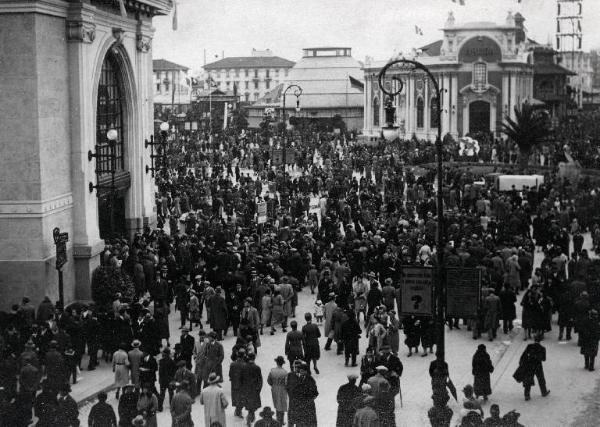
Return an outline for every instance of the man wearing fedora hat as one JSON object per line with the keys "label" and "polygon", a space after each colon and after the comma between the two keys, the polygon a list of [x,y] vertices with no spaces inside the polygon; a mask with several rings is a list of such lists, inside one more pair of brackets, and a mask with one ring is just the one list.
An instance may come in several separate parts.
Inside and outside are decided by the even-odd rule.
{"label": "man wearing fedora hat", "polygon": [[280,355],[275,358],[276,367],[272,368],[267,378],[267,382],[271,387],[273,405],[276,411],[277,420],[283,425],[284,423],[285,414],[288,409],[288,396],[286,388],[288,373],[283,367],[285,360],[283,356]]}
{"label": "man wearing fedora hat", "polygon": [[262,406],[260,394],[263,384],[262,372],[259,366],[255,364],[255,354],[250,353],[246,358],[247,362],[243,365],[241,375],[241,382],[244,406],[248,412],[247,419],[248,425],[251,425],[255,418],[255,411]]}
{"label": "man wearing fedora hat", "polygon": [[220,376],[213,372],[209,376],[206,382],[207,384],[200,394],[200,402],[204,407],[204,426],[212,426],[214,422],[218,422],[222,427],[226,427],[226,420],[225,409],[229,404],[224,392],[219,384],[221,380]]}
{"label": "man wearing fedora hat", "polygon": [[137,339],[134,339],[131,345],[133,348],[128,353],[129,366],[131,378],[132,383],[137,387],[141,386],[140,385],[140,364],[144,354],[140,349],[141,341]]}
{"label": "man wearing fedora hat", "polygon": [[356,400],[362,395],[362,391],[356,384],[358,377],[356,374],[349,374],[347,383],[342,385],[338,390],[337,395],[338,410],[337,414],[336,427],[344,427],[352,425],[352,424],[356,410]]}
{"label": "man wearing fedora hat", "polygon": [[162,413],[164,400],[167,390],[169,394],[169,402],[171,402],[173,395],[173,389],[168,386],[173,380],[177,369],[175,361],[171,357],[171,350],[166,346],[162,351],[162,356],[159,362],[158,370],[159,376],[160,393],[158,397],[158,411]]}
{"label": "man wearing fedora hat", "polygon": [[265,406],[259,414],[261,418],[254,425],[254,427],[280,427],[283,425],[277,420],[273,419],[274,412],[269,406]]}
{"label": "man wearing fedora hat", "polygon": [[193,355],[195,345],[195,341],[194,337],[189,334],[190,330],[185,325],[181,330],[180,345],[181,343],[181,355],[182,359],[186,361],[186,365],[189,370],[192,366],[191,360]]}

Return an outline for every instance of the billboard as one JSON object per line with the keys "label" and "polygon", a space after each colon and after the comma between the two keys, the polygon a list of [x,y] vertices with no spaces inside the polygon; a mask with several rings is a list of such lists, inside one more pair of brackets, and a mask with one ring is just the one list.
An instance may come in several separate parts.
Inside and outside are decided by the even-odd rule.
{"label": "billboard", "polygon": [[433,269],[429,267],[402,266],[401,287],[402,305],[400,310],[402,315],[418,315],[433,316]]}
{"label": "billboard", "polygon": [[477,312],[480,304],[481,286],[481,270],[477,268],[446,268],[446,315],[450,317],[469,318],[473,318],[477,316]]}

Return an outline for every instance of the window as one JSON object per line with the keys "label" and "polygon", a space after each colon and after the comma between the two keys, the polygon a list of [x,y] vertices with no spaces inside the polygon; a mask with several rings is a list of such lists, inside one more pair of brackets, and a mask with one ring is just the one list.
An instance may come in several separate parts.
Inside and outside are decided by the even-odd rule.
{"label": "window", "polygon": [[266,77],[267,79],[270,78],[270,70],[268,69],[266,69]]}
{"label": "window", "polygon": [[286,68],[284,73],[286,78],[287,76],[288,78],[288,71],[290,71]]}
{"label": "window", "polygon": [[380,126],[380,106],[379,101],[377,97],[376,96],[373,100],[373,107],[372,105],[373,111],[373,126]]}
{"label": "window", "polygon": [[268,79],[266,82],[265,80],[265,85],[266,89],[270,89],[270,82]]}
{"label": "window", "polygon": [[168,77],[165,77],[164,81],[165,91],[167,92],[171,91],[169,89],[170,85],[170,81],[169,81]]}
{"label": "window", "polygon": [[157,82],[156,85],[156,92],[160,93],[161,86],[160,82]]}
{"label": "window", "polygon": [[234,72],[236,78],[239,77],[239,69],[235,69]]}
{"label": "window", "polygon": [[247,69],[244,70],[245,76],[245,77],[249,77],[249,70]]}
{"label": "window", "polygon": [[225,73],[225,77],[228,78],[230,77],[230,73],[229,70],[226,70]]}
{"label": "window", "polygon": [[100,171],[107,171],[113,169],[110,156],[111,152],[108,143],[107,135],[108,130],[113,129],[117,131],[118,135],[115,148],[116,160],[114,167],[115,170],[122,170],[124,166],[123,151],[124,142],[123,111],[123,105],[122,88],[118,71],[118,64],[110,52],[103,62],[98,90],[96,129],[96,143],[98,146],[97,151],[100,156],[96,160],[97,169]]}
{"label": "window", "polygon": [[274,70],[275,78],[279,78],[280,72],[279,68]]}
{"label": "window", "polygon": [[247,91],[244,95],[245,101],[248,102],[250,101],[250,95]]}
{"label": "window", "polygon": [[254,101],[257,101],[259,98],[259,93],[254,93],[254,98],[253,96]]}
{"label": "window", "polygon": [[430,128],[437,128],[439,124],[438,110],[437,105],[437,98],[433,97],[435,98],[431,98],[430,103]]}
{"label": "window", "polygon": [[472,85],[475,92],[483,92],[486,90],[487,82],[487,65],[482,62],[477,62],[473,64],[473,81]]}
{"label": "window", "polygon": [[423,128],[424,126],[424,101],[422,97],[417,98],[417,128]]}
{"label": "window", "polygon": [[258,89],[259,87],[259,83],[258,81],[254,81],[254,89]]}
{"label": "window", "polygon": [[255,69],[254,72],[254,78],[258,78],[258,69]]}
{"label": "window", "polygon": [[245,81],[245,89],[249,89],[249,82],[247,81]]}

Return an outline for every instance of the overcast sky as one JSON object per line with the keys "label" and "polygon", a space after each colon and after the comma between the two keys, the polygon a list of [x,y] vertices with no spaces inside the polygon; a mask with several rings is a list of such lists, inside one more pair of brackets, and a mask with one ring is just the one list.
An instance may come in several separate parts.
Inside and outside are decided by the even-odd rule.
{"label": "overcast sky", "polygon": [[[443,26],[450,10],[454,12],[457,24],[473,21],[492,21],[503,24],[508,11],[519,12],[526,18],[525,24],[529,36],[542,44],[554,39],[556,0],[486,0],[465,0],[466,5],[462,6],[449,0],[178,0],[178,31],[172,31],[172,16],[154,18],[156,31],[153,43],[154,58],[164,58],[197,70],[203,65],[205,49],[207,62],[213,62],[224,50],[225,56],[249,56],[252,49],[270,49],[277,55],[295,61],[301,57],[301,48],[323,46],[338,46],[351,47],[354,59],[364,60],[365,54],[380,60],[389,58],[395,50],[406,52],[441,38]],[[583,0],[584,49],[600,47],[600,0]],[[415,24],[422,28],[423,36],[415,35]]]}

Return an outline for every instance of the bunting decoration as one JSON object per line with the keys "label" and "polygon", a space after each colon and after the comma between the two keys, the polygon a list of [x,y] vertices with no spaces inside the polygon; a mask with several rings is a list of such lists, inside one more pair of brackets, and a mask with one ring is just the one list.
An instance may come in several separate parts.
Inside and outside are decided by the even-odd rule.
{"label": "bunting decoration", "polygon": [[177,8],[177,1],[173,1],[173,12],[172,27],[173,31],[176,31],[178,28]]}
{"label": "bunting decoration", "polygon": [[123,18],[126,18],[127,16],[126,8],[125,7],[124,0],[119,0],[120,13]]}

